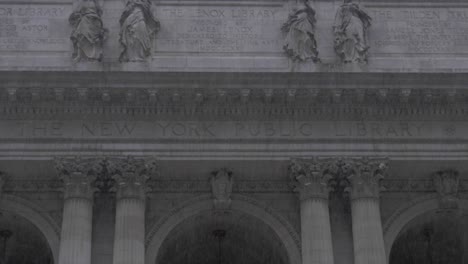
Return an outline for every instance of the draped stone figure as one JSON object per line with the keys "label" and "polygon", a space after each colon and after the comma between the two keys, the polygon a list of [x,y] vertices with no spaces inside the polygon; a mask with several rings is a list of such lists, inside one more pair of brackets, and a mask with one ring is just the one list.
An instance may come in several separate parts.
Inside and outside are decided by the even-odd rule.
{"label": "draped stone figure", "polygon": [[317,44],[315,38],[315,29],[316,25],[315,10],[310,5],[308,0],[303,0],[293,11],[289,16],[287,21],[282,25],[282,30],[286,35],[283,47],[286,54],[294,61],[301,61],[312,60],[315,62],[319,61],[318,57]]}
{"label": "draped stone figure", "polygon": [[334,36],[335,34],[334,47],[336,52],[343,63],[366,63],[368,59],[368,52],[369,48],[368,41],[368,30],[371,25],[371,18],[367,13],[360,9],[359,5],[355,3],[352,3],[352,0],[344,0],[344,2],[339,9],[336,15],[334,25]]}
{"label": "draped stone figure", "polygon": [[126,6],[121,16],[120,21],[121,30],[120,31],[120,37],[119,41],[123,48],[119,60],[122,62],[132,62],[143,61],[150,56],[151,52],[152,41],[154,37],[160,29],[160,22],[156,19],[151,11],[151,4],[150,0],[126,0]]}
{"label": "draped stone figure", "polygon": [[79,0],[77,7],[73,13],[69,16],[69,22],[73,28],[70,39],[72,40],[74,50],[72,56],[75,61],[87,60],[88,61],[101,61],[102,57],[102,47],[108,31],[103,27],[103,23],[101,18],[102,10],[96,0]]}

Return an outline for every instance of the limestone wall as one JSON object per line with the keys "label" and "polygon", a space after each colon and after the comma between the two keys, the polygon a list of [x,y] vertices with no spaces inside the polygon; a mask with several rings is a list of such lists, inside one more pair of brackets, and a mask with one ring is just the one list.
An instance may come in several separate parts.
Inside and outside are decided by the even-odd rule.
{"label": "limestone wall", "polygon": [[368,63],[343,65],[334,50],[334,39],[333,28],[336,13],[343,1],[311,0],[311,6],[316,11],[315,38],[321,63],[297,63],[288,58],[283,51],[285,35],[281,28],[297,3],[293,0],[255,1],[192,1],[152,1],[152,13],[160,21],[161,27],[151,47],[151,55],[143,63],[119,63],[118,59],[122,49],[119,43],[120,19],[124,6],[124,0],[98,0],[103,9],[102,21],[108,32],[103,45],[103,62],[85,62],[75,63],[72,59],[73,46],[70,37],[73,28],[68,21],[70,14],[77,9],[80,0],[23,0],[13,1],[0,0],[0,70],[41,70],[144,71],[232,71],[287,72],[291,71],[320,72],[339,71],[404,72],[465,72],[468,68],[468,5],[461,0],[441,1],[355,1],[373,19],[368,32],[369,58]]}

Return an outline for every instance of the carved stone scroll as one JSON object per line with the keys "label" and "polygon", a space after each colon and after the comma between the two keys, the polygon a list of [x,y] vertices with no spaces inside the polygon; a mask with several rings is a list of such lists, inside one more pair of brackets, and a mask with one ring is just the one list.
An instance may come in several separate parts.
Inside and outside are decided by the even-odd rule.
{"label": "carved stone scroll", "polygon": [[108,170],[112,177],[115,181],[115,185],[113,189],[117,192],[117,199],[126,198],[135,198],[144,200],[146,198],[146,194],[148,190],[147,181],[153,176],[157,174],[158,166],[155,159],[150,158],[146,159],[130,157],[124,158],[111,158],[107,160]]}
{"label": "carved stone scroll", "polygon": [[55,167],[58,174],[64,183],[64,189],[65,199],[72,198],[81,198],[92,199],[93,195],[96,190],[94,186],[94,181],[98,172],[102,170],[100,159],[94,158],[68,157],[62,158],[55,158]]}
{"label": "carved stone scroll", "polygon": [[350,194],[351,199],[368,198],[374,198],[378,199],[380,197],[381,185],[381,181],[386,175],[388,167],[386,159],[375,159],[363,158],[361,159],[353,159],[344,161],[341,167],[344,176],[349,184],[344,190]]}
{"label": "carved stone scroll", "polygon": [[327,159],[323,160],[315,159],[308,161],[297,159],[293,159],[288,167],[289,175],[293,182],[294,190],[298,192],[301,200],[312,198],[328,199],[329,193],[332,189],[330,185],[330,181],[335,178],[338,171],[338,168],[335,161],[331,159]]}

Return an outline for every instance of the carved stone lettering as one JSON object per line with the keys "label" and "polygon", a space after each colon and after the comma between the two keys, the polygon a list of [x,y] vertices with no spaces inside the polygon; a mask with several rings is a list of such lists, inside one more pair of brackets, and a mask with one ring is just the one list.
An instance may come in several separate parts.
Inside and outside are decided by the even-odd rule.
{"label": "carved stone lettering", "polygon": [[403,7],[374,7],[366,8],[374,19],[374,23],[371,33],[371,52],[380,53],[409,53],[426,54],[430,53],[435,54],[456,54],[468,52],[468,8],[422,7],[417,8],[413,7],[401,6]]}
{"label": "carved stone lettering", "polygon": [[274,121],[257,122],[253,121],[221,122],[167,121],[88,121],[84,120],[54,121],[5,121],[0,121],[0,137],[5,138],[90,138],[163,139],[172,138],[201,139],[262,138],[291,139],[330,138],[343,139],[350,138],[373,139],[409,139],[413,138],[430,139],[438,138],[443,139],[449,139],[454,137],[467,138],[468,132],[468,122],[385,122],[373,121],[369,122],[311,121],[284,122]]}
{"label": "carved stone lettering", "polygon": [[69,30],[68,26],[64,21],[71,12],[71,5],[56,5],[48,4],[26,5],[0,4],[0,50],[15,51],[15,50],[40,51],[69,51]]}
{"label": "carved stone lettering", "polygon": [[287,11],[280,7],[263,7],[259,6],[239,7],[217,6],[203,6],[197,7],[187,6],[185,7],[161,7],[156,12],[157,16],[161,18],[164,28],[161,32],[156,41],[156,45],[161,52],[176,52],[182,50],[189,52],[200,52],[204,53],[221,52],[225,53],[248,52],[273,52],[278,53],[281,51],[282,41],[281,31],[279,29],[287,17]]}

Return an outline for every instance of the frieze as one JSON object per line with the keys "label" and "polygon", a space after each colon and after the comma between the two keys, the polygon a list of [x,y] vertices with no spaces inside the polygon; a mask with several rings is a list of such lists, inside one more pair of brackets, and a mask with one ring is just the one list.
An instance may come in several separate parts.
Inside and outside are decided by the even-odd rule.
{"label": "frieze", "polygon": [[[152,193],[184,193],[184,192],[209,194],[211,191],[211,185],[209,181],[191,180],[153,180],[148,181],[147,185]],[[435,187],[432,179],[428,178],[414,179],[400,178],[390,178],[381,180],[382,193],[398,193],[405,192],[430,193],[435,192]],[[292,194],[291,183],[287,180],[251,180],[247,181],[237,181],[233,186],[233,193],[287,193]],[[10,180],[5,182],[4,191],[8,193],[23,192],[62,192],[63,188],[63,183],[58,180]],[[468,180],[460,178],[459,193],[468,192]]]}

